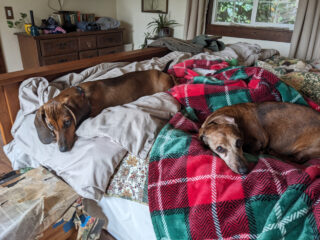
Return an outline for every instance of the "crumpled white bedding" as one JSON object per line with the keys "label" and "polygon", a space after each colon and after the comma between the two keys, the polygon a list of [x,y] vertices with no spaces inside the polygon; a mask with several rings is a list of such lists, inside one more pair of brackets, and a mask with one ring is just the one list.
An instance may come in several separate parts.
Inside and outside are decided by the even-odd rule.
{"label": "crumpled white bedding", "polygon": [[124,63],[105,63],[85,70],[79,74],[69,74],[50,83],[45,78],[32,78],[23,82],[20,87],[19,96],[21,107],[12,130],[14,140],[4,147],[5,152],[12,163],[13,169],[19,169],[25,167],[37,167],[41,165],[53,170],[61,177],[81,196],[99,201],[105,191],[110,178],[119,162],[124,158],[128,151],[141,157],[145,158],[149,152],[156,135],[161,128],[180,108],[180,104],[167,93],[159,93],[152,96],[143,97],[132,103],[106,109],[94,118],[89,118],[82,123],[77,130],[78,139],[71,151],[64,153],[59,151],[56,143],[46,145],[42,144],[38,138],[34,124],[35,111],[45,102],[59,93],[64,88],[78,84],[82,82],[114,77],[127,72],[156,68],[160,70],[173,58],[175,63],[181,58],[191,56],[183,53],[174,52],[160,58],[156,58],[146,61],[128,64]]}

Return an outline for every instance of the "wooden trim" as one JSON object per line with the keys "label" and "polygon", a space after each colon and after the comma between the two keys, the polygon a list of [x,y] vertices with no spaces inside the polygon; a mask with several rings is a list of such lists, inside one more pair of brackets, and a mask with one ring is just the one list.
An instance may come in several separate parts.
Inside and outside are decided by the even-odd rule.
{"label": "wooden trim", "polygon": [[213,13],[214,2],[213,0],[209,0],[207,11],[206,18],[206,28],[207,30],[207,26],[211,24],[212,15]]}
{"label": "wooden trim", "polygon": [[66,73],[73,72],[78,72],[86,68],[105,62],[117,62],[123,61],[128,62],[139,61],[149,59],[153,57],[160,57],[170,52],[167,48],[145,48],[147,49],[136,50],[127,52],[123,52],[96,57],[95,58],[78,60],[64,63],[27,69],[25,70],[3,74],[0,74],[0,86],[6,85],[22,81],[28,78],[35,77],[43,77],[48,78],[60,76]]}
{"label": "wooden trim", "polygon": [[3,141],[3,144],[6,144],[10,142],[13,138],[10,131],[13,123],[11,121],[8,106],[6,102],[4,90],[4,88],[0,86],[0,130]]}
{"label": "wooden trim", "polygon": [[67,232],[65,232],[63,228],[63,224],[62,224],[55,228],[53,228],[53,226],[51,226],[47,229],[40,235],[38,236],[40,240],[76,240],[77,238],[77,234],[78,232],[75,227],[74,227]]}
{"label": "wooden trim", "polygon": [[274,28],[257,27],[237,26],[233,26],[213,24],[208,24],[206,27],[206,34],[222,36],[228,36],[230,37],[245,38],[263,40],[275,41],[280,42],[291,42],[292,33],[293,33],[291,30]]}
{"label": "wooden trim", "polygon": [[281,42],[286,42],[290,43],[293,31],[286,29],[277,28],[261,27],[252,27],[237,25],[229,25],[211,24],[212,14],[213,14],[214,0],[209,0],[208,10],[207,14],[206,23],[206,29],[204,33],[217,36],[223,36],[243,38],[274,41]]}
{"label": "wooden trim", "polygon": [[3,52],[1,44],[0,45],[0,75],[1,73],[5,73],[7,72],[6,65],[4,58]]}
{"label": "wooden trim", "polygon": [[5,98],[11,123],[13,124],[17,113],[20,107],[19,101],[17,101],[19,93],[19,89],[20,83],[16,83],[6,86],[3,87],[4,91]]}
{"label": "wooden trim", "polygon": [[170,52],[167,48],[146,48],[146,49],[124,52],[97,57],[89,59],[84,59],[65,63],[46,66],[8,73],[0,74],[0,129],[4,145],[5,144],[9,143],[13,138],[11,134],[11,129],[17,113],[20,107],[19,103],[18,94],[20,83],[24,80],[33,77],[43,77],[52,80],[67,73],[74,72],[79,72],[82,70],[104,62],[129,62],[145,60],[154,57],[160,57]]}

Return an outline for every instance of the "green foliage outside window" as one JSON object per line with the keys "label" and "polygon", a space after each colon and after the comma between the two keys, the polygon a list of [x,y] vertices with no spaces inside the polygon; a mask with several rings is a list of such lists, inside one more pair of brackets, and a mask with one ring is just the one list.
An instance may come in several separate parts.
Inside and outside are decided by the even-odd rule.
{"label": "green foliage outside window", "polygon": [[[255,22],[262,23],[287,24],[294,24],[297,9],[298,1],[296,0],[276,1],[278,0],[259,0],[257,6],[256,17]],[[242,23],[249,24],[251,23],[251,17],[253,13],[254,9],[254,0],[244,0],[240,1],[226,0],[218,0],[216,12],[216,22]]]}

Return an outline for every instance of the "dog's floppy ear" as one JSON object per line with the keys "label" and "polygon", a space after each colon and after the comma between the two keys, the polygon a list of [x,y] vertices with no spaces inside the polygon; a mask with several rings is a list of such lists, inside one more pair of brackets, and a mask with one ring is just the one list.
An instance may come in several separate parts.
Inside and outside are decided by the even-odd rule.
{"label": "dog's floppy ear", "polygon": [[229,116],[223,115],[219,115],[214,117],[208,121],[207,125],[212,124],[229,124],[234,125],[238,126],[237,125],[234,118]]}
{"label": "dog's floppy ear", "polygon": [[77,99],[69,98],[65,98],[67,99],[63,102],[63,106],[66,107],[66,108],[72,116],[76,125],[80,124],[90,113],[91,112],[91,108],[88,101],[86,100],[77,101]]}
{"label": "dog's floppy ear", "polygon": [[35,119],[34,122],[40,141],[44,144],[49,144],[55,140],[55,136],[51,130],[48,127],[45,120],[46,116],[45,117],[45,112],[43,107],[44,106],[40,107],[36,113]]}

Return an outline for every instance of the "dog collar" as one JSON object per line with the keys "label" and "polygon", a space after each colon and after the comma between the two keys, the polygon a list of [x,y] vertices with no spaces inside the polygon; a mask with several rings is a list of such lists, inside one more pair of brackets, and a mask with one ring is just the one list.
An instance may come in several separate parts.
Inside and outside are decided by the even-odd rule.
{"label": "dog collar", "polygon": [[75,87],[80,94],[81,94],[81,96],[85,97],[85,93],[84,89],[79,86],[77,86]]}
{"label": "dog collar", "polygon": [[86,96],[85,91],[82,87],[78,86],[75,86],[75,87],[80,95],[87,100],[89,107],[89,114],[91,114],[91,104],[89,98]]}

